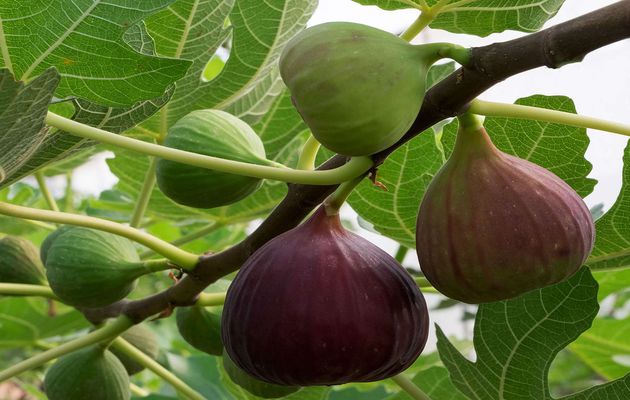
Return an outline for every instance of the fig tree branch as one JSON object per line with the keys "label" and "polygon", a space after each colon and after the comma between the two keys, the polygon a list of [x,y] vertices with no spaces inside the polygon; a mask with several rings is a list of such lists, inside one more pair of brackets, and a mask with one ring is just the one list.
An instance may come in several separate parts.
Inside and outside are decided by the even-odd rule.
{"label": "fig tree branch", "polygon": [[[489,88],[514,75],[540,67],[558,68],[568,63],[582,60],[587,53],[607,45],[630,37],[630,0],[622,0],[609,6],[542,31],[513,40],[473,49],[470,62],[433,87],[426,95],[422,108],[414,123],[403,139],[390,148],[373,156],[377,166],[383,162],[389,154],[420,133],[443,119],[453,117],[465,112],[471,101]],[[85,315],[95,321],[123,313],[136,322],[175,306],[183,306],[193,304],[199,294],[205,287],[219,278],[238,269],[254,251],[273,238],[297,225],[338,186],[289,185],[288,194],[259,227],[247,239],[220,253],[202,256],[195,270],[166,291],[135,301],[122,301],[101,309],[91,311]],[[335,156],[320,166],[321,171],[344,165],[346,157]]]}

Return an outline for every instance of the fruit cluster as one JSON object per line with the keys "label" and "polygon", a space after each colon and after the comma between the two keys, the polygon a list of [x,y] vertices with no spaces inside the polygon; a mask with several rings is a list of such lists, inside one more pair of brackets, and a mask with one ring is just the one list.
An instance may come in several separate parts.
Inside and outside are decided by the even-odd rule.
{"label": "fruit cluster", "polygon": [[[426,303],[414,280],[394,258],[342,226],[338,214],[322,206],[304,223],[263,245],[247,260],[229,288],[223,310],[195,306],[177,309],[176,320],[180,335],[198,350],[224,358],[224,368],[235,382],[261,397],[280,397],[306,386],[382,380],[404,371],[417,359],[427,341],[429,318]],[[421,203],[417,223],[417,251],[421,270],[431,284],[446,296],[468,303],[498,301],[565,280],[585,262],[593,246],[594,228],[591,215],[578,194],[550,171],[497,149],[482,126],[463,123],[451,156],[431,182]],[[423,103],[428,69],[439,58],[432,47],[412,45],[395,36],[360,24],[329,23],[308,29],[288,43],[280,60],[280,72],[291,93],[294,104],[315,137],[324,147],[346,156],[369,156],[393,145],[410,129]],[[171,266],[142,261],[132,241],[89,228],[62,226],[49,236],[41,246],[41,261],[32,243],[11,236],[0,240],[0,281],[38,285],[47,283],[62,302],[83,309],[107,306],[128,296],[141,276]],[[50,399],[104,399],[129,399],[129,377],[143,368],[125,355],[98,345],[62,357],[48,371],[44,385]],[[224,111],[198,109],[171,126],[165,146],[224,159],[269,166],[262,141],[249,125]],[[164,194],[179,204],[202,209],[229,205],[255,192],[263,184],[260,179],[194,167],[162,159],[157,164],[157,183]],[[154,359],[157,355],[156,339],[143,326],[136,326],[122,336]]]}

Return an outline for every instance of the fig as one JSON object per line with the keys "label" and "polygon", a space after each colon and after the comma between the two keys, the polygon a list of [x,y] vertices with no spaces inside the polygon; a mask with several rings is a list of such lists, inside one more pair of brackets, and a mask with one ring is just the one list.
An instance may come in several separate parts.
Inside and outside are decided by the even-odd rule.
{"label": "fig", "polygon": [[428,68],[440,57],[435,57],[435,47],[430,45],[412,45],[395,35],[366,25],[344,22],[331,22],[310,27],[294,37],[283,50],[280,59],[280,73],[291,94],[294,105],[310,129],[313,135],[324,147],[345,156],[362,156],[376,153],[389,147],[398,141],[410,127],[418,114],[424,98]]}
{"label": "fig", "polygon": [[301,387],[277,385],[259,380],[251,376],[236,366],[227,353],[228,352],[224,352],[223,359],[223,367],[230,379],[236,384],[250,393],[258,397],[265,398],[279,398],[284,397],[301,389]]}
{"label": "fig", "polygon": [[[155,334],[147,327],[143,325],[134,325],[122,334],[121,337],[153,359],[157,359],[159,351],[159,346]],[[130,357],[114,348],[111,351],[122,363],[129,376],[136,374],[142,371],[145,367],[134,360]]]}
{"label": "fig", "polygon": [[399,373],[411,365],[421,352],[427,339],[428,315],[425,300],[407,271],[391,256],[361,237],[344,229],[337,214],[329,216],[321,206],[307,221],[295,228],[278,236],[256,251],[244,264],[227,292],[222,318],[222,338],[226,351],[237,366],[257,379],[274,384],[292,386],[332,385],[355,381],[363,382],[381,380]]}
{"label": "fig", "polygon": [[53,242],[59,235],[72,227],[73,226],[67,225],[63,225],[58,228],[47,236],[42,243],[40,247],[40,257],[41,261],[45,266],[48,252]]}
{"label": "fig", "polygon": [[184,340],[189,343],[192,347],[209,354],[218,356],[222,354],[223,348],[221,337],[221,315],[211,312],[200,306],[193,306],[189,307],[178,307],[176,313],[176,321],[178,330]]}
{"label": "fig", "polygon": [[137,278],[152,271],[145,263],[141,262],[133,243],[125,238],[105,232],[87,228],[72,226],[57,235],[47,251],[45,268],[47,277],[52,290],[63,302],[76,307],[90,308],[106,306],[127,296],[135,286]]}
{"label": "fig", "polygon": [[92,346],[63,356],[54,363],[47,372],[44,381],[45,391],[49,400],[127,400],[131,398],[129,378],[121,361],[109,351],[99,346]]}
{"label": "fig", "polygon": [[[207,109],[193,111],[176,122],[169,130],[164,145],[172,148],[225,159],[263,165],[269,165],[262,141],[248,124],[226,112]],[[172,200],[183,205],[198,208],[211,208],[231,204],[244,198],[256,191],[263,184],[261,179],[231,174],[183,164],[160,158],[157,165],[157,183],[161,191]]]}
{"label": "fig", "polygon": [[39,258],[39,253],[37,248],[34,244],[27,240],[22,238],[11,236],[6,236],[0,240],[0,282],[39,285],[46,285],[46,279],[44,269]]}
{"label": "fig", "polygon": [[568,184],[548,170],[533,163],[505,153],[496,148],[483,127],[462,128],[461,124],[452,154],[430,183],[420,206],[416,230],[417,253],[422,271],[433,286],[448,297],[467,303],[478,303],[498,301],[515,297],[523,293],[562,281],[574,274],[583,264],[592,249],[594,238],[594,225],[590,212],[580,197]]}

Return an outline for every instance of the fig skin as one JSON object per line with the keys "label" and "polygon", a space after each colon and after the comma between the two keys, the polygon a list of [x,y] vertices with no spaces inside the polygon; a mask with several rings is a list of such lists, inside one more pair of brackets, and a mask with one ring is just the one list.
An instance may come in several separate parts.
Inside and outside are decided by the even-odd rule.
{"label": "fig skin", "polygon": [[[159,354],[159,346],[155,334],[146,325],[135,325],[121,334],[121,337],[128,342],[153,359],[156,360]],[[110,351],[120,360],[129,376],[135,375],[145,369],[144,365],[139,363],[124,353],[113,347]]]}
{"label": "fig skin", "polygon": [[221,338],[220,327],[221,315],[207,310],[205,307],[197,306],[192,306],[188,307],[178,307],[176,311],[176,322],[178,330],[183,339],[193,347],[208,354],[218,356],[222,355],[223,350],[223,346]]}
{"label": "fig skin", "polygon": [[[167,147],[230,160],[262,165],[269,165],[262,140],[248,124],[236,117],[224,111],[207,109],[194,111],[179,120],[170,128],[164,143]],[[228,205],[243,199],[262,187],[262,179],[236,175],[184,164],[160,158],[157,164],[156,178],[160,190],[169,198],[179,204],[196,208],[212,208]]]}
{"label": "fig skin", "polygon": [[31,242],[23,238],[11,236],[6,236],[0,240],[0,282],[7,283],[29,284],[36,285],[47,285],[43,266],[40,261],[38,248]]}
{"label": "fig skin", "polygon": [[395,35],[366,25],[344,22],[331,22],[310,27],[293,38],[284,49],[279,62],[281,76],[291,93],[293,103],[317,140],[326,148],[345,156],[361,156],[374,154],[389,147],[398,141],[412,125],[420,110],[426,89],[427,70],[437,59],[422,45],[412,45]]}
{"label": "fig skin", "polygon": [[97,346],[92,346],[63,356],[56,361],[47,371],[44,382],[45,390],[49,400],[129,400],[131,396],[129,385],[129,378],[121,361],[109,351]]}
{"label": "fig skin", "polygon": [[109,233],[87,228],[71,226],[62,230],[60,233],[53,232],[54,237],[46,253],[46,273],[51,289],[65,303],[76,307],[89,308],[102,307],[120,300],[126,296],[135,288],[137,279],[141,276],[151,272],[140,260],[132,241],[122,237]]}
{"label": "fig skin", "polygon": [[470,130],[460,128],[452,155],[430,183],[420,207],[416,230],[417,253],[422,271],[434,287],[447,296],[466,303],[481,303],[509,299],[524,293],[563,281],[577,272],[589,255],[593,246],[595,229],[590,212],[578,194],[561,179],[551,172],[533,163],[505,153],[496,148],[484,128]]}
{"label": "fig skin", "polygon": [[425,301],[414,281],[400,264],[388,254],[361,237],[344,229],[337,215],[327,216],[322,206],[313,216],[301,225],[276,237],[258,250],[246,261],[228,290],[222,318],[222,336],[226,351],[237,366],[256,378],[269,383],[291,386],[332,385],[356,381],[361,382],[382,380],[403,371],[415,361],[426,344],[428,328],[428,313]]}

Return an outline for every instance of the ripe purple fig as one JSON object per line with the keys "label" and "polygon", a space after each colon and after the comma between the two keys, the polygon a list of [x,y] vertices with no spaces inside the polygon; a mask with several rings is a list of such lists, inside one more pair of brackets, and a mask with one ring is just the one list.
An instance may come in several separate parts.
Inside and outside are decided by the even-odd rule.
{"label": "ripe purple fig", "polygon": [[427,340],[428,314],[425,301],[414,281],[395,259],[363,238],[344,229],[337,215],[328,216],[323,207],[303,224],[277,237],[255,252],[243,266],[228,290],[222,318],[222,336],[226,352],[239,367],[256,378],[270,383],[294,386],[327,385],[381,380],[392,376],[408,368],[420,354]]}
{"label": "ripe purple fig", "polygon": [[583,264],[590,253],[594,239],[594,225],[590,212],[578,194],[561,179],[549,171],[533,163],[505,153],[496,148],[483,127],[469,129],[460,127],[452,155],[431,182],[420,207],[416,230],[417,251],[421,269],[434,287],[447,296],[468,303],[477,303],[497,301],[515,297],[523,293],[562,281],[573,275]]}

